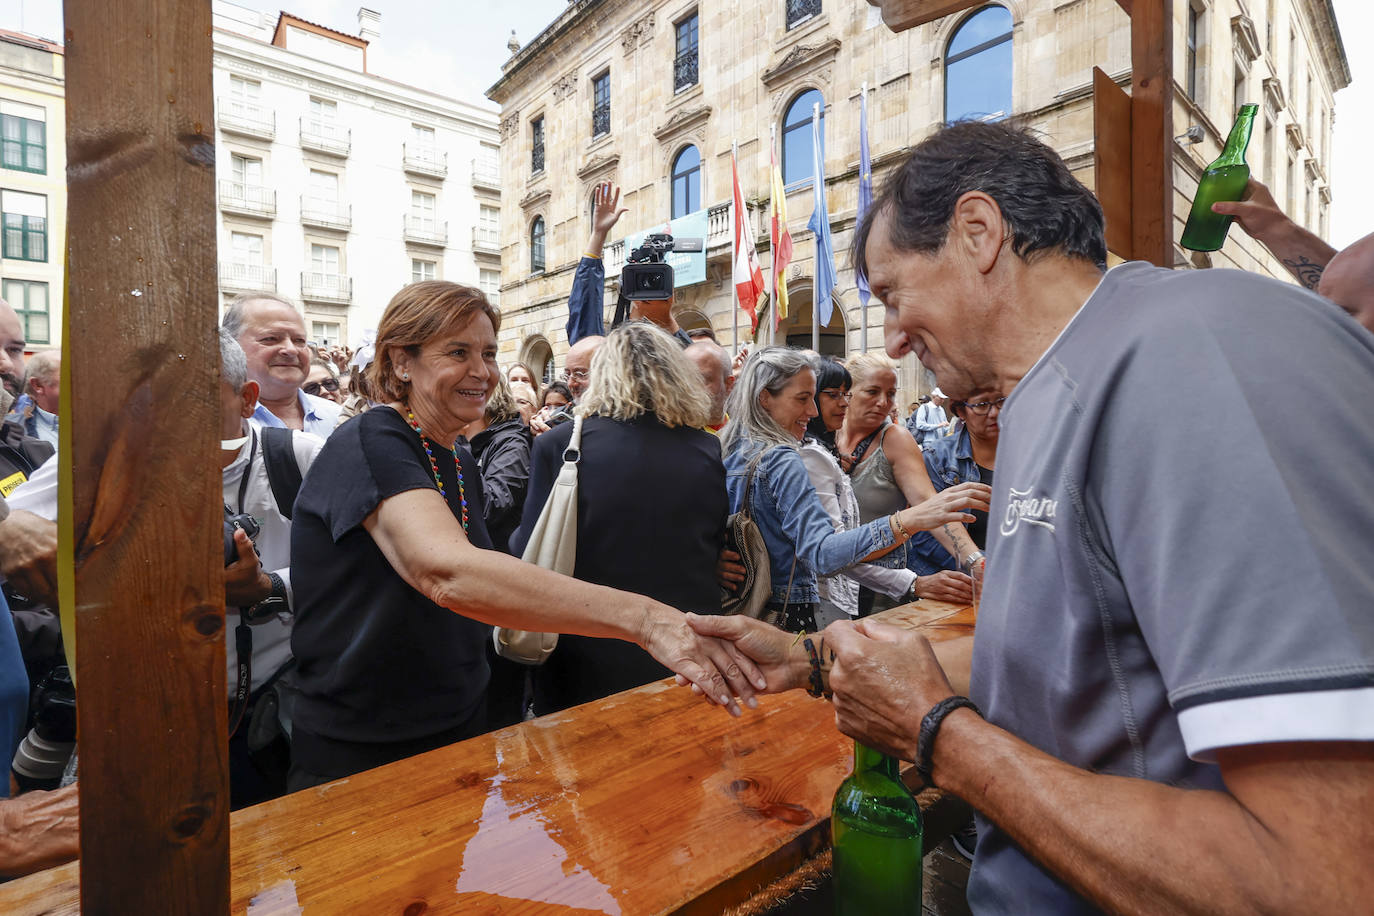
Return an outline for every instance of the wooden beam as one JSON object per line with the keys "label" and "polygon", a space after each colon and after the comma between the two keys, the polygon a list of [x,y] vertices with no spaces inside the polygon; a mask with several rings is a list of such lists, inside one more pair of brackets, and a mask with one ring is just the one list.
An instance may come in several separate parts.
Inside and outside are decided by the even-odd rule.
{"label": "wooden beam", "polygon": [[1093,67],[1094,92],[1093,96],[1095,189],[1105,215],[1107,248],[1125,261],[1132,259],[1132,206],[1131,99],[1102,69]]}
{"label": "wooden beam", "polygon": [[947,15],[983,5],[984,0],[868,0],[869,5],[881,7],[883,22],[894,32],[900,32],[930,22]]}
{"label": "wooden beam", "polygon": [[1173,3],[1169,0],[1133,0],[1131,25],[1132,55],[1131,131],[1132,135],[1132,253],[1134,258],[1147,260],[1164,267],[1172,267],[1174,262],[1173,235],[1173,40]]}
{"label": "wooden beam", "polygon": [[211,25],[210,0],[65,0],[70,321],[70,416],[63,418],[63,449],[70,452],[73,481],[64,522],[70,524],[75,547],[63,562],[74,563],[79,714],[82,909],[91,913],[226,913],[229,904],[226,702],[218,404],[217,304]]}

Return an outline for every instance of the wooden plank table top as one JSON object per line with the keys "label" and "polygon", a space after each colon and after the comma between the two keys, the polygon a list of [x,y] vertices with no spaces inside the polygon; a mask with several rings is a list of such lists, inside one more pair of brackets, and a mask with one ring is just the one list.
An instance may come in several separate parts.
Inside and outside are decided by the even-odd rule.
{"label": "wooden plank table top", "polygon": [[[232,913],[259,916],[310,914],[602,913],[613,914],[720,913],[827,847],[832,794],[852,767],[852,743],[834,730],[832,707],[799,691],[760,699],[760,708],[736,720],[665,680],[237,812],[231,818]],[[78,871],[75,863],[0,886],[0,911],[11,915],[78,913]],[[972,633],[973,608],[926,600],[881,614],[896,625],[920,629],[934,641]]]}

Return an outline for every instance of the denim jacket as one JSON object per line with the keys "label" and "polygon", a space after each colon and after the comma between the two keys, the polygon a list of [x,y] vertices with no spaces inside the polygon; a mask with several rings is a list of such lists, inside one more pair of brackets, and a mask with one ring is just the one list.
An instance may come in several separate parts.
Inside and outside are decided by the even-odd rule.
{"label": "denim jacket", "polygon": [[981,478],[977,465],[972,455],[970,437],[966,428],[955,436],[933,438],[923,449],[923,455],[930,478],[937,491],[965,482],[979,482]]}
{"label": "denim jacket", "polygon": [[[773,600],[801,604],[818,602],[817,575],[830,575],[853,564],[874,551],[891,545],[894,540],[888,519],[884,517],[849,531],[836,531],[821,504],[797,447],[771,446],[759,462],[750,495],[751,512],[769,552]],[[731,513],[741,509],[749,463],[759,449],[759,444],[746,441],[724,458]]]}

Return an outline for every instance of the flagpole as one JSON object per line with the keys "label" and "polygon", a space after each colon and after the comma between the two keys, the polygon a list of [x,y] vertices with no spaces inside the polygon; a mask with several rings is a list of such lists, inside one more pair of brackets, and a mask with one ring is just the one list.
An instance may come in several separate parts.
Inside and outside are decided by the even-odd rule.
{"label": "flagpole", "polygon": [[[869,346],[868,313],[868,305],[867,301],[861,301],[861,352],[866,354]],[[861,117],[866,126],[867,83],[865,80],[861,87]],[[864,180],[861,173],[860,181]],[[855,230],[859,229],[856,224]]]}
{"label": "flagpole", "polygon": [[[814,257],[813,272],[812,334],[812,350],[819,352],[819,312],[820,304],[817,297],[818,287],[816,281],[819,277],[819,245],[817,245]],[[819,131],[819,103],[813,103],[813,116],[812,120],[813,138],[813,143],[819,143],[814,138],[820,136],[814,132]],[[817,162],[812,182],[823,181],[822,163]],[[822,214],[822,218],[828,220],[828,214]]]}
{"label": "flagpole", "polygon": [[[773,275],[773,287],[770,319],[768,323],[768,346],[776,346],[776,333],[779,320],[778,310],[780,302],[778,294],[779,275],[778,262],[778,251],[775,244],[770,253],[771,270]],[[773,179],[772,171],[774,164],[771,159],[776,153],[776,125],[770,123],[770,189]],[[773,201],[773,218],[777,218],[778,201]],[[774,243],[778,240],[773,238]]]}
{"label": "flagpole", "polygon": [[[740,304],[737,287],[734,282],[733,269],[736,260],[742,243],[739,237],[740,221],[739,214],[735,213],[735,197],[732,192],[731,203],[732,225],[735,230],[735,237],[731,252],[732,275],[731,280],[731,286],[735,290],[731,297],[734,304],[732,311],[732,360],[739,350],[739,316]],[[733,141],[732,146],[732,181],[738,173],[737,154],[737,141]]]}

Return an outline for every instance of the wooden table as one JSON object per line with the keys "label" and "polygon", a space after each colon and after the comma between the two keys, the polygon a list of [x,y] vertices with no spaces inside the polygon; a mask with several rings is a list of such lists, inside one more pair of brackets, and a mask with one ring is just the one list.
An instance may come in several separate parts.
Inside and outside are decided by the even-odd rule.
{"label": "wooden table", "polygon": [[[735,720],[665,680],[237,812],[231,818],[232,913],[259,916],[309,914],[606,913],[614,914],[713,913],[735,906],[828,846],[829,810],[834,791],[852,767],[852,742],[835,732],[830,705],[799,692],[761,698],[760,707]],[[0,886],[0,911],[9,915],[78,913],[78,871],[75,863]],[[884,612],[883,619],[926,632],[933,641],[972,633],[973,609],[930,600]]]}

